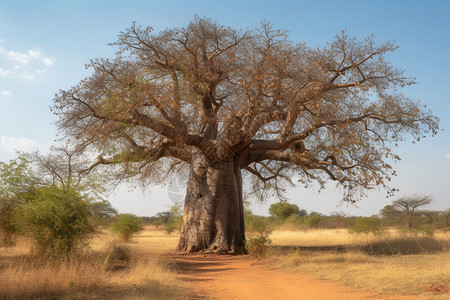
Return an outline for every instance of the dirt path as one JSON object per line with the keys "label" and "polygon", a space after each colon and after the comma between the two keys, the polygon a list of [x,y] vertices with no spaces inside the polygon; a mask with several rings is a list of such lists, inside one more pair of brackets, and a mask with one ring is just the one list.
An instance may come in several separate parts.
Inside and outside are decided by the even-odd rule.
{"label": "dirt path", "polygon": [[294,299],[323,300],[330,299],[334,300],[349,299],[359,300],[364,299],[376,300],[375,299],[393,300],[419,299],[412,297],[407,297],[383,295],[358,290],[325,281],[311,279],[304,275],[287,273],[275,268],[267,261],[254,259],[247,256],[189,255],[165,254],[165,258],[173,261],[181,272],[180,277],[189,282],[194,294],[202,296],[206,299],[256,299],[260,300],[271,299],[280,299],[285,300]]}

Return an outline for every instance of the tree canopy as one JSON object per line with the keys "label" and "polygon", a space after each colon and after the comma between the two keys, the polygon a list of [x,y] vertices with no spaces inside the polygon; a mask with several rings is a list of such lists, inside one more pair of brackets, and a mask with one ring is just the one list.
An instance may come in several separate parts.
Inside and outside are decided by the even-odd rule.
{"label": "tree canopy", "polygon": [[270,215],[278,218],[283,220],[291,216],[292,215],[297,215],[306,216],[307,214],[305,210],[300,210],[298,206],[295,204],[291,204],[286,202],[280,201],[281,202],[274,203],[270,205],[269,210]]}
{"label": "tree canopy", "polygon": [[429,205],[432,201],[432,197],[429,195],[415,195],[410,197],[405,196],[398,199],[392,202],[392,208],[403,212],[406,218],[406,223],[410,231],[412,228],[412,220],[413,216],[417,213],[417,209],[421,207]]}
{"label": "tree canopy", "polygon": [[289,41],[288,32],[276,29],[269,23],[263,23],[256,30],[238,30],[220,25],[208,19],[196,17],[188,26],[154,32],[151,27],[143,28],[134,24],[120,35],[113,45],[118,47],[117,57],[93,59],[87,66],[93,73],[77,85],[56,94],[53,110],[59,117],[58,126],[68,139],[82,149],[94,149],[99,156],[90,169],[100,165],[115,165],[108,169],[121,178],[136,175],[145,180],[160,182],[173,172],[178,172],[192,162],[192,157],[201,152],[211,165],[218,161],[232,161],[252,177],[252,191],[262,198],[268,190],[281,195],[286,183],[294,184],[296,178],[308,185],[312,180],[323,184],[331,179],[344,188],[343,199],[351,201],[358,199],[363,191],[378,186],[385,186],[395,172],[390,165],[390,161],[401,159],[393,152],[393,147],[408,135],[418,140],[428,133],[435,134],[438,129],[438,120],[430,111],[416,101],[409,99],[398,91],[402,87],[414,84],[414,79],[405,75],[386,60],[386,55],[398,48],[393,42],[377,44],[371,36],[361,41],[348,37],[345,31],[337,35],[332,42],[316,49]]}

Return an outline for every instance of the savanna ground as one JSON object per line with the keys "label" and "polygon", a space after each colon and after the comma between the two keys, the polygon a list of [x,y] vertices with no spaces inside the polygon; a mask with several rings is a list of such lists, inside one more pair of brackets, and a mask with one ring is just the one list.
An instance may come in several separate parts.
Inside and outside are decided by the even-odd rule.
{"label": "savanna ground", "polygon": [[148,227],[134,238],[131,243],[121,244],[107,231],[94,237],[89,250],[74,256],[70,261],[59,264],[40,262],[34,258],[30,244],[24,239],[17,240],[16,246],[0,248],[0,299],[7,299],[435,299],[449,299],[450,277],[450,263],[449,240],[448,234],[437,232],[433,239],[422,237],[406,237],[394,230],[378,236],[349,234],[346,229],[334,230],[312,230],[304,231],[274,230],[270,237],[272,241],[264,257],[201,255],[184,256],[173,253],[178,240],[177,231],[169,235],[162,229]]}

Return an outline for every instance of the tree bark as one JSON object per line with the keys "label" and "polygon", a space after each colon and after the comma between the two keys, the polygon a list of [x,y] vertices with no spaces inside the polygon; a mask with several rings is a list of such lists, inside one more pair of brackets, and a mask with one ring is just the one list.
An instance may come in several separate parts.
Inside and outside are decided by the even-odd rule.
{"label": "tree bark", "polygon": [[234,161],[221,161],[209,162],[201,152],[193,153],[185,201],[182,229],[177,251],[189,254],[198,252],[207,253],[216,253],[241,254],[245,253],[244,243],[245,239],[244,217],[241,170]]}

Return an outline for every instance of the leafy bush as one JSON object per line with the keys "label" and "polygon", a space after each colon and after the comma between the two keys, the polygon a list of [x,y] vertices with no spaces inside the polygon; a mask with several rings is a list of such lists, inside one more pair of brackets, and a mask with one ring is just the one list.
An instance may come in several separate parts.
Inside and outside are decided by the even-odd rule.
{"label": "leafy bush", "polygon": [[380,220],[375,218],[369,217],[359,217],[358,219],[357,217],[355,224],[349,228],[349,232],[354,233],[364,233],[366,234],[371,233],[376,234],[381,232],[382,230],[381,224]]}
{"label": "leafy bush", "polygon": [[92,216],[91,217],[92,222],[97,225],[102,226],[106,226],[110,224],[118,214],[117,210],[111,206],[111,205],[108,201],[104,200],[100,201],[98,201],[90,203],[90,208]]}
{"label": "leafy bush", "polygon": [[14,197],[1,197],[0,200],[0,246],[4,245],[8,246],[9,245],[13,245],[12,238],[16,231],[15,221],[14,217],[14,213],[20,203],[18,199]]}
{"label": "leafy bush", "polygon": [[[299,208],[296,204],[292,204],[285,202],[281,201],[270,205],[269,212],[272,216],[279,218],[283,220],[295,214],[300,214],[300,212]],[[301,213],[305,212],[303,209]]]}
{"label": "leafy bush", "polygon": [[245,248],[248,254],[255,256],[260,257],[264,255],[266,251],[267,245],[272,241],[268,238],[271,233],[271,226],[270,219],[262,216],[252,215],[247,215],[245,221],[247,230],[256,236],[247,237],[247,240],[245,242]]}
{"label": "leafy bush", "polygon": [[183,219],[183,217],[181,216],[173,216],[168,222],[164,224],[164,227],[167,233],[170,234],[176,230],[181,230]]}
{"label": "leafy bush", "polygon": [[16,231],[14,214],[19,205],[31,199],[35,195],[37,187],[40,185],[40,181],[34,174],[30,165],[31,163],[30,156],[23,153],[19,153],[18,157],[9,161],[9,163],[0,162],[0,245],[13,245],[12,238]]}
{"label": "leafy bush", "polygon": [[284,225],[285,224],[290,226],[294,229],[303,229],[304,225],[303,222],[303,218],[300,217],[296,215],[292,215],[285,219]]}
{"label": "leafy bush", "polygon": [[132,236],[142,230],[142,223],[140,218],[133,214],[120,214],[115,222],[111,223],[111,230],[121,236],[122,240],[126,242],[130,240]]}
{"label": "leafy bush", "polygon": [[270,244],[271,241],[265,236],[262,236],[258,237],[253,237],[247,238],[246,242],[245,243],[245,248],[248,254],[252,256],[261,257],[262,257],[266,254],[267,248],[267,244]]}
{"label": "leafy bush", "polygon": [[26,203],[22,204],[16,213],[17,222],[20,232],[24,235],[30,237],[33,241],[41,257],[45,259],[58,259],[64,256],[68,257],[74,250],[85,242],[89,234],[95,232],[95,227],[90,223],[89,219],[90,215],[89,202],[77,192],[73,190],[65,190],[56,186],[40,188],[37,192],[36,197]]}
{"label": "leafy bush", "polygon": [[246,224],[247,231],[258,234],[258,236],[268,236],[271,232],[271,228],[270,219],[267,218],[262,216],[252,215],[250,215],[246,217],[245,222],[245,226]]}
{"label": "leafy bush", "polygon": [[322,218],[320,215],[316,214],[310,214],[308,217],[304,218],[304,224],[309,228],[316,228],[318,227],[320,222],[321,222]]}

